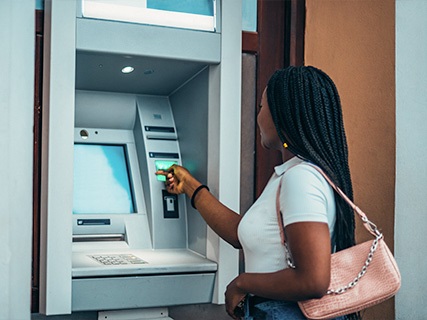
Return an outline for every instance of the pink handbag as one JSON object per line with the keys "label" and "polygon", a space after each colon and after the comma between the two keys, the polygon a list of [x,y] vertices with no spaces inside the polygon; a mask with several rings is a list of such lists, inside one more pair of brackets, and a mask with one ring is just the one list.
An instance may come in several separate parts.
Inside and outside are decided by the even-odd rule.
{"label": "pink handbag", "polygon": [[[361,219],[366,229],[374,236],[375,240],[361,243],[331,255],[331,275],[330,288],[322,298],[303,301],[298,302],[300,309],[308,319],[316,320],[329,319],[357,312],[382,302],[394,296],[400,288],[401,278],[399,270],[395,260],[384,240],[383,235],[378,229],[376,225],[369,220],[364,212],[359,209],[329,178],[318,166],[310,165],[320,172],[337,193],[351,206]],[[292,261],[284,235],[283,224],[279,201],[280,189],[279,185],[276,200],[276,204],[281,238],[288,256],[288,267],[295,268]]]}

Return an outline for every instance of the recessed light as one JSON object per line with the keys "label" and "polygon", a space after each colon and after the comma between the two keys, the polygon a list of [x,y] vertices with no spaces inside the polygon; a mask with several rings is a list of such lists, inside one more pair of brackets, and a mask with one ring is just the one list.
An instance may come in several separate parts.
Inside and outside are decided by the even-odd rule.
{"label": "recessed light", "polygon": [[133,72],[134,70],[135,69],[131,66],[125,66],[127,67],[123,67],[121,71],[121,72],[126,74],[129,73]]}
{"label": "recessed light", "polygon": [[147,69],[142,72],[146,75],[149,75],[154,73],[154,70],[152,69]]}

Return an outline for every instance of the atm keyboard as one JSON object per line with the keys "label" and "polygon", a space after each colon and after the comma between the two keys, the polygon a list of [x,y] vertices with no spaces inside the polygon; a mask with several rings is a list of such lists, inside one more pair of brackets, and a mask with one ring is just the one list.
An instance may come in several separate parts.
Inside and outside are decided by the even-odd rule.
{"label": "atm keyboard", "polygon": [[110,254],[106,255],[87,255],[91,258],[104,265],[120,265],[139,264],[147,264],[147,262],[143,260],[132,254]]}

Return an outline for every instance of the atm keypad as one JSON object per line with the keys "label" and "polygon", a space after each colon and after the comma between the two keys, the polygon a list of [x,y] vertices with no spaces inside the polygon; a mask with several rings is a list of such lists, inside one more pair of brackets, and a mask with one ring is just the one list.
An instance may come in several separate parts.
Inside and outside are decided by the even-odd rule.
{"label": "atm keypad", "polygon": [[110,254],[106,255],[87,255],[91,258],[104,265],[120,265],[139,264],[147,264],[147,262],[143,260],[132,254]]}

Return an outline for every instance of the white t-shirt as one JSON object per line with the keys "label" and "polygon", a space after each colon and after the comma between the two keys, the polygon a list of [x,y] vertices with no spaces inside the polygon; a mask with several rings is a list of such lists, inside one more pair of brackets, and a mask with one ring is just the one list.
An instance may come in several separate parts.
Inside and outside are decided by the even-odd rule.
{"label": "white t-shirt", "polygon": [[276,199],[279,183],[281,183],[280,202],[280,207],[283,217],[284,226],[298,222],[316,222],[327,223],[332,238],[336,212],[333,189],[318,171],[299,158],[295,157],[276,167],[273,175],[261,195],[243,217],[238,228],[238,236],[244,252],[246,272],[256,272],[260,273],[273,272],[287,268],[285,250],[281,241],[276,209]]}

